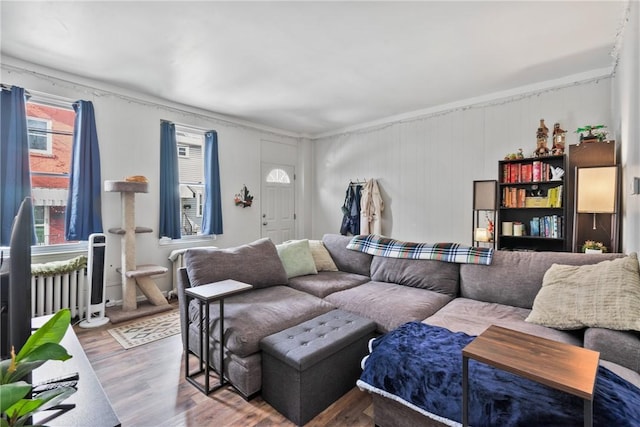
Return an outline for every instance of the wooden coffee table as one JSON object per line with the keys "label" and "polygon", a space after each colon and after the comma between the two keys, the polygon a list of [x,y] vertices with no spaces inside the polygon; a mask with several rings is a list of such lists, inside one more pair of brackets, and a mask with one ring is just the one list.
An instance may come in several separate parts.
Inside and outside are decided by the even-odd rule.
{"label": "wooden coffee table", "polygon": [[558,342],[498,326],[492,325],[462,350],[463,361],[462,396],[462,426],[468,426],[468,362],[470,358],[489,365],[579,397],[584,400],[584,426],[593,426],[593,396],[600,353],[580,347]]}

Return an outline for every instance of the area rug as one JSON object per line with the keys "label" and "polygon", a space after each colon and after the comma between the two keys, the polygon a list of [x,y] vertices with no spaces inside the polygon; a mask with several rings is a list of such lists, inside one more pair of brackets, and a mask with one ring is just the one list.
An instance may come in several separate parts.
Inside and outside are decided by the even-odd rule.
{"label": "area rug", "polygon": [[150,315],[172,310],[173,308],[172,304],[154,305],[146,301],[142,301],[137,304],[136,310],[127,311],[123,311],[121,305],[106,308],[106,315],[112,324],[115,324],[125,322]]}
{"label": "area rug", "polygon": [[127,325],[109,329],[108,332],[126,349],[132,348],[159,340],[180,333],[180,314],[179,310],[173,310],[171,313],[135,322]]}

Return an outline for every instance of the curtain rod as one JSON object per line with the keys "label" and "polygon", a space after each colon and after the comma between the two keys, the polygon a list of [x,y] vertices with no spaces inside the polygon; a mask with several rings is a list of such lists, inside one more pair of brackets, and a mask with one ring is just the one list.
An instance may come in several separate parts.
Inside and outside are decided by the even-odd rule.
{"label": "curtain rod", "polygon": [[[1,89],[11,91],[12,87],[16,86],[3,83],[0,83],[0,87]],[[32,97],[31,96],[31,94],[28,90],[24,89],[25,96],[28,98]]]}

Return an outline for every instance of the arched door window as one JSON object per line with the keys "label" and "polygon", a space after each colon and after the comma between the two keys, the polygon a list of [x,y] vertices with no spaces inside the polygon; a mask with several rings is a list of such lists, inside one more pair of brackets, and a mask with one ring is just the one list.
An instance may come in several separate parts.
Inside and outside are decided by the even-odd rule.
{"label": "arched door window", "polygon": [[266,178],[266,183],[272,183],[289,184],[291,181],[289,176],[285,170],[278,168],[273,168],[268,174]]}

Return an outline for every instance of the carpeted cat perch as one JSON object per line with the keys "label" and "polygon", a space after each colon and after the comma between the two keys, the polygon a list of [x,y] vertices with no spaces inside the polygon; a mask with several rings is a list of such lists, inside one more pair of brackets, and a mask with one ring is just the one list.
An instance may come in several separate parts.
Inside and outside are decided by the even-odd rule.
{"label": "carpeted cat perch", "polygon": [[[109,317],[113,323],[153,313],[172,309],[151,276],[164,274],[169,270],[165,267],[154,265],[136,265],[136,234],[153,232],[150,228],[135,226],[135,193],[148,193],[148,182],[144,181],[105,181],[104,186],[106,192],[117,192],[121,193],[122,215],[122,227],[108,229],[109,233],[121,235],[121,268],[123,303],[121,309],[122,313],[110,313]],[[142,310],[138,310],[137,297],[137,289],[138,287],[152,305]]]}

